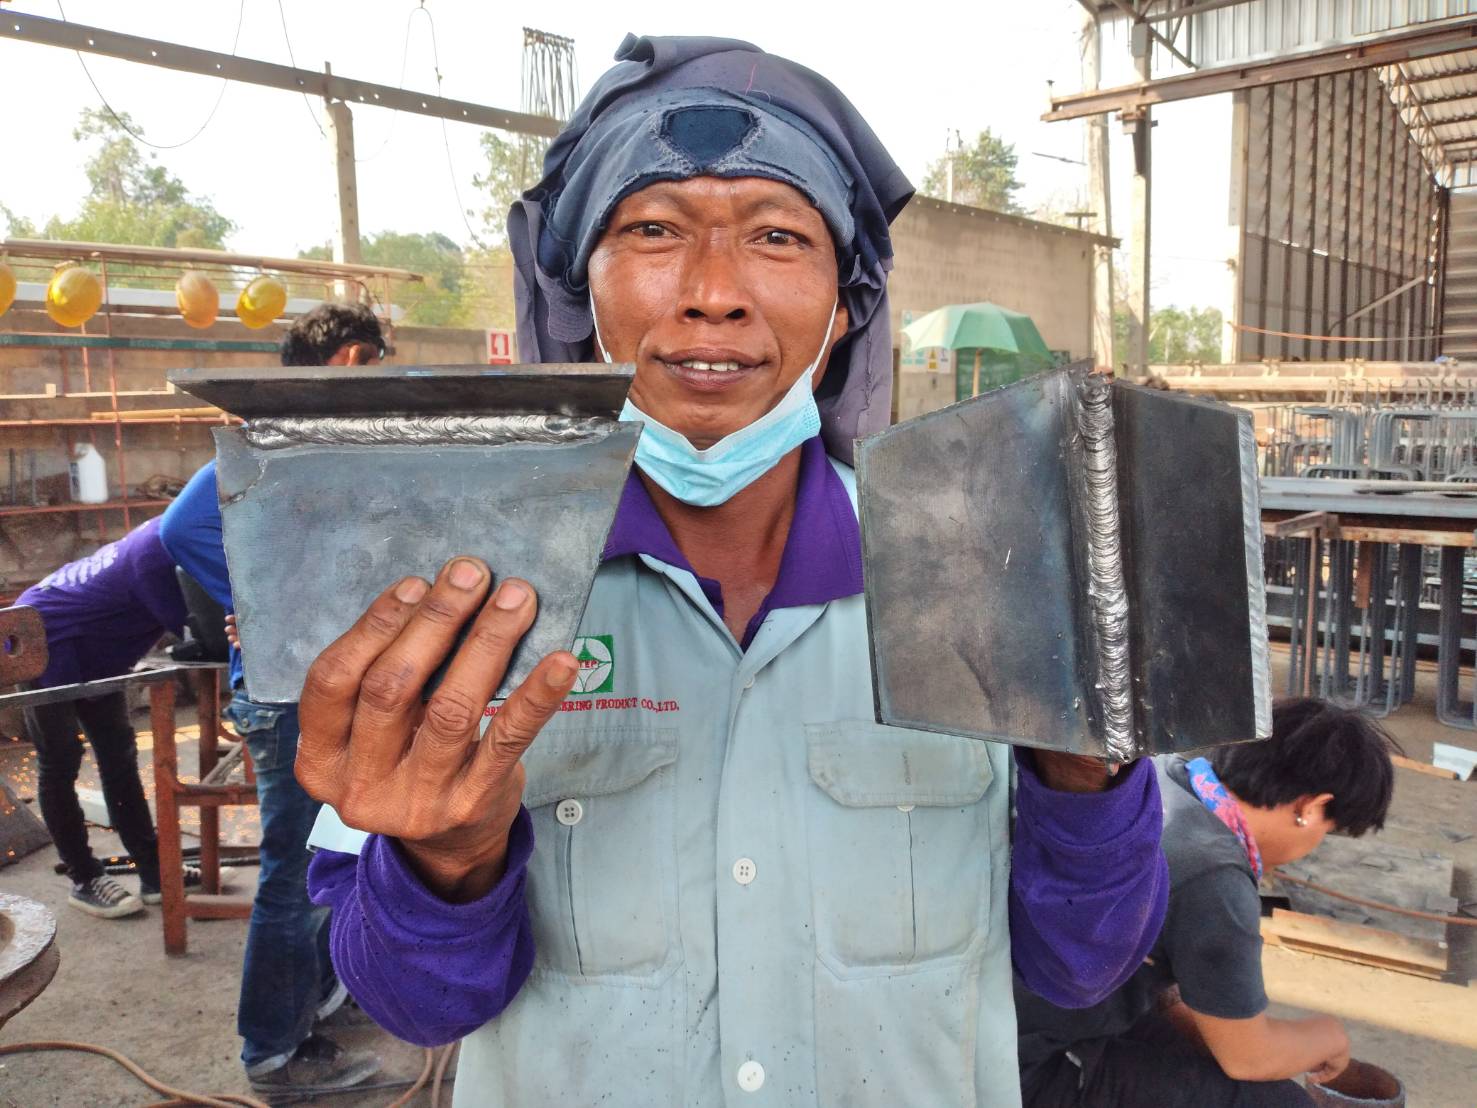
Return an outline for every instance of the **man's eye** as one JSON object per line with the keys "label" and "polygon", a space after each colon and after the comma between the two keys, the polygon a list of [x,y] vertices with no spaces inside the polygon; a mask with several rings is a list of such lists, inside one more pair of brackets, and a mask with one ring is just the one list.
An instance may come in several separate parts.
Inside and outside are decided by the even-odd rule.
{"label": "man's eye", "polygon": [[657,238],[666,235],[666,229],[662,224],[655,222],[642,222],[634,225],[631,229],[637,236],[648,238]]}
{"label": "man's eye", "polygon": [[766,245],[777,246],[788,246],[798,242],[798,237],[791,232],[780,230],[772,230],[765,233],[763,241]]}

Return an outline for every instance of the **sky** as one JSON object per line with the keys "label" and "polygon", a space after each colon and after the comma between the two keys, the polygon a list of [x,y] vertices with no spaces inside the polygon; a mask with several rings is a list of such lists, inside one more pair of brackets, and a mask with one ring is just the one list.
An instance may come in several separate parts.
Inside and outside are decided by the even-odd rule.
{"label": "sky", "polygon": [[[1080,6],[1073,0],[980,0],[972,5],[923,0],[893,10],[882,28],[859,16],[842,20],[834,6],[760,0],[699,10],[689,3],[649,0],[639,7],[577,0],[545,0],[536,10],[475,0],[425,0],[426,17],[415,0],[161,0],[121,5],[112,0],[12,0],[1,9],[82,23],[223,52],[234,51],[242,56],[317,69],[329,61],[335,73],[397,86],[410,88],[435,93],[437,58],[445,96],[518,110],[523,25],[574,37],[581,93],[606,68],[624,33],[717,35],[744,39],[822,72],[850,97],[915,184],[955,129],[968,141],[986,126],[1016,147],[1025,208],[1081,209],[1085,203],[1084,125],[1041,122],[1051,88],[1061,95],[1080,89]],[[240,226],[227,245],[236,250],[284,257],[329,239],[335,215],[332,157],[315,121],[322,109],[289,92],[229,84],[212,116],[220,81],[88,55],[87,63],[102,95],[156,143],[183,146],[156,152],[160,161]],[[1156,111],[1152,240],[1155,304],[1213,305],[1225,298],[1230,109],[1222,97],[1167,106]],[[74,53],[0,38],[0,104],[4,104],[6,143],[0,151],[0,203],[36,221],[74,214],[85,191],[85,150],[70,138],[80,112],[100,102]],[[354,106],[361,231],[438,231],[463,244],[470,238],[463,208],[479,204],[470,182],[479,162],[477,128],[379,109]],[[1116,122],[1111,125],[1115,235],[1127,238],[1131,154]],[[1126,46],[1114,40],[1104,46],[1104,85],[1131,79]]]}

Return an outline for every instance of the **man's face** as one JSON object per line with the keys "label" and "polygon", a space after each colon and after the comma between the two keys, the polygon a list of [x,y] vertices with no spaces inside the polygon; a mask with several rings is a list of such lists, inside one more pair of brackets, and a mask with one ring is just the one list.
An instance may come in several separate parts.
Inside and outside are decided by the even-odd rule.
{"label": "man's face", "polygon": [[838,306],[828,339],[826,328],[837,293],[837,256],[823,217],[797,189],[765,178],[703,178],[656,183],[621,201],[588,264],[601,342],[615,362],[635,362],[636,376],[629,396],[640,409],[704,449],[772,409],[826,344],[821,364],[848,327],[847,309]]}
{"label": "man's face", "polygon": [[328,360],[326,364],[348,366],[367,366],[380,364],[382,360],[378,347],[366,342],[351,342],[340,347]]}

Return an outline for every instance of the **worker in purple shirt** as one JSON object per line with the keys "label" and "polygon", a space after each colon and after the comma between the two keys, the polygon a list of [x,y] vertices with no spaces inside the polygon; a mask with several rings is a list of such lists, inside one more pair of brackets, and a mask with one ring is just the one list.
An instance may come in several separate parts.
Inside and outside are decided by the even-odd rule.
{"label": "worker in purple shirt", "polygon": [[[39,802],[44,821],[73,885],[67,903],[93,916],[112,919],[130,915],[161,899],[157,839],[138,770],[135,732],[130,723],[125,692],[119,690],[98,696],[25,708],[26,725],[37,753]],[[167,633],[181,633],[188,613],[173,561],[159,539],[159,519],[152,519],[87,557],[68,563],[22,593],[16,603],[38,610],[46,633],[49,665],[32,686],[45,688],[104,679],[126,673]],[[141,890],[137,896],[108,875],[90,848],[85,818],[75,790],[84,748],[78,740],[79,731],[86,736],[96,759],[110,821],[137,866]],[[199,869],[186,867],[186,887],[199,887]]]}
{"label": "worker in purple shirt", "polygon": [[[823,77],[743,43],[710,38],[629,38],[547,154],[544,180],[515,206],[510,223],[522,358],[534,362],[613,360],[637,367],[624,417],[645,422],[636,461],[572,651],[547,655],[507,700],[483,712],[538,604],[532,588],[471,556],[453,557],[431,583],[414,576],[393,584],[311,668],[300,703],[299,780],[327,805],[315,830],[309,889],[331,912],[334,965],[366,1011],[401,1037],[427,1045],[462,1038],[456,1105],[986,1105],[1020,1104],[1011,969],[1062,1005],[1091,1004],[1129,978],[1157,935],[1167,896],[1155,773],[1143,762],[1113,774],[1099,761],[875,724],[850,450],[853,440],[887,424],[892,371],[886,280],[892,253],[888,228],[913,191],[857,111]],[[449,654],[446,673],[424,706],[421,690]]]}

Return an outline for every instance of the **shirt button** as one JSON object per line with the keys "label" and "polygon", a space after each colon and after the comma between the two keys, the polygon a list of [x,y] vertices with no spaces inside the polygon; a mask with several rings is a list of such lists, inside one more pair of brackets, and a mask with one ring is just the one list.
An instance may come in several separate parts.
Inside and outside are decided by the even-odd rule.
{"label": "shirt button", "polygon": [[912,804],[899,804],[897,807],[900,812],[907,813],[912,811],[916,806]]}
{"label": "shirt button", "polygon": [[579,823],[583,817],[583,807],[580,801],[576,799],[567,799],[559,802],[556,808],[556,819],[562,825],[571,827]]}
{"label": "shirt button", "polygon": [[[757,874],[757,868],[755,862],[748,858],[740,858],[733,864],[732,873],[734,880],[741,885],[746,886],[753,882]],[[762,1070],[760,1080],[762,1081]]]}
{"label": "shirt button", "polygon": [[745,681],[743,686],[744,690],[750,690],[754,687],[755,681],[755,677],[751,676]]}
{"label": "shirt button", "polygon": [[763,1085],[765,1080],[765,1071],[761,1064],[753,1060],[745,1061],[738,1069],[737,1074],[738,1085],[743,1091],[750,1092],[758,1091]]}

